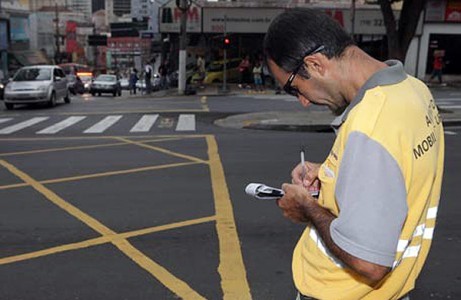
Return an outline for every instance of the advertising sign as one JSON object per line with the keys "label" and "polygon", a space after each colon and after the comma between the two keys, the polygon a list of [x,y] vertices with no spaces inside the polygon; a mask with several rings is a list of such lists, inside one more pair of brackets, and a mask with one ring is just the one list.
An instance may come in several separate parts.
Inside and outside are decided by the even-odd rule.
{"label": "advertising sign", "polygon": [[[163,33],[180,33],[180,21],[182,12],[176,5],[176,1],[170,1],[159,9],[159,31]],[[187,13],[187,26],[186,31],[193,33],[200,33],[201,31],[202,12],[201,8],[193,2],[192,3]]]}
{"label": "advertising sign", "polygon": [[203,31],[209,33],[223,33],[225,28],[228,33],[266,33],[269,25],[275,17],[283,11],[283,9],[257,8],[221,8],[205,7],[203,10]]}
{"label": "advertising sign", "polygon": [[29,25],[28,18],[26,17],[11,17],[10,20],[10,27],[11,41],[16,42],[21,42],[28,41],[29,39]]}
{"label": "advertising sign", "polygon": [[448,1],[446,9],[446,13],[445,20],[448,22],[461,22],[461,2],[457,1],[449,0]]}
{"label": "advertising sign", "polygon": [[73,21],[67,21],[66,24],[66,52],[69,53],[76,52],[78,49],[78,45],[76,37],[77,25],[77,23]]}

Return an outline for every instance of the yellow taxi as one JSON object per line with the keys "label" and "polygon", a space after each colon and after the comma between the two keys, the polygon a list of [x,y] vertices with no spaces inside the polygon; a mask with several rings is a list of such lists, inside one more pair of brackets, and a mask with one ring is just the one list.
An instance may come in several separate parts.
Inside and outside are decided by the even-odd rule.
{"label": "yellow taxi", "polygon": [[[209,64],[206,70],[205,77],[203,80],[203,84],[218,83],[222,83],[224,78],[224,60],[214,61]],[[228,59],[226,64],[227,72],[227,82],[238,82],[240,74],[239,73],[238,67],[241,61],[241,58],[235,58],[231,59]],[[198,83],[201,81],[200,74],[196,72],[193,76],[191,80],[192,83]]]}

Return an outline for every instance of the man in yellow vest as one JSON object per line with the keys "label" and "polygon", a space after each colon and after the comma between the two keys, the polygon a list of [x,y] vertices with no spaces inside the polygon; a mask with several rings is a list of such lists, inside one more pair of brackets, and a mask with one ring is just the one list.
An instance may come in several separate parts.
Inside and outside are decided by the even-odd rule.
{"label": "man in yellow vest", "polygon": [[[283,184],[285,196],[277,202],[285,216],[294,221],[308,224],[294,251],[292,266],[294,282],[299,293],[297,299],[407,299],[423,266],[431,244],[440,195],[444,157],[444,137],[442,123],[431,93],[421,81],[405,73],[401,62],[393,60],[382,62],[376,60],[357,47],[347,33],[333,20],[321,12],[308,9],[292,9],[284,12],[273,21],[265,37],[264,48],[271,72],[287,93],[296,97],[305,108],[310,104],[325,105],[338,115],[333,123],[337,136],[325,161],[320,164],[309,162],[295,167],[292,173],[292,184]],[[317,200],[308,191],[315,184],[321,189]]]}

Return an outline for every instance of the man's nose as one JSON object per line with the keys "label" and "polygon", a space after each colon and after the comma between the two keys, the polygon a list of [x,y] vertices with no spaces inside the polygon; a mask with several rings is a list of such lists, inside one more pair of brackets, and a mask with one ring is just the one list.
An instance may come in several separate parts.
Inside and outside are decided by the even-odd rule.
{"label": "man's nose", "polygon": [[308,107],[311,103],[311,101],[306,97],[304,95],[300,93],[298,93],[298,97],[297,97],[299,102],[305,107]]}

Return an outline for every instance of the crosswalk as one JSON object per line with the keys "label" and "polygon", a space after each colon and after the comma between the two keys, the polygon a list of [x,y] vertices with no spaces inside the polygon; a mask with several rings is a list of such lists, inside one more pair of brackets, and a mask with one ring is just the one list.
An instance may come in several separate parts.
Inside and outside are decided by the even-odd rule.
{"label": "crosswalk", "polygon": [[[196,131],[196,116],[193,114],[180,114],[175,122],[174,118],[170,117],[163,117],[158,114],[145,114],[140,117],[136,115],[136,119],[122,115],[110,115],[102,117],[76,116],[70,116],[51,121],[51,118],[47,116],[33,117],[24,120],[23,118],[0,118],[0,135],[8,135],[27,131],[34,134],[41,135],[51,135],[68,131],[77,130],[84,134],[101,134],[106,132],[117,124],[124,123],[124,129],[125,133],[148,133],[157,130],[173,129],[178,132],[187,132]],[[36,129],[42,124],[46,124],[41,129]],[[83,121],[87,121],[91,120],[82,125]]]}

